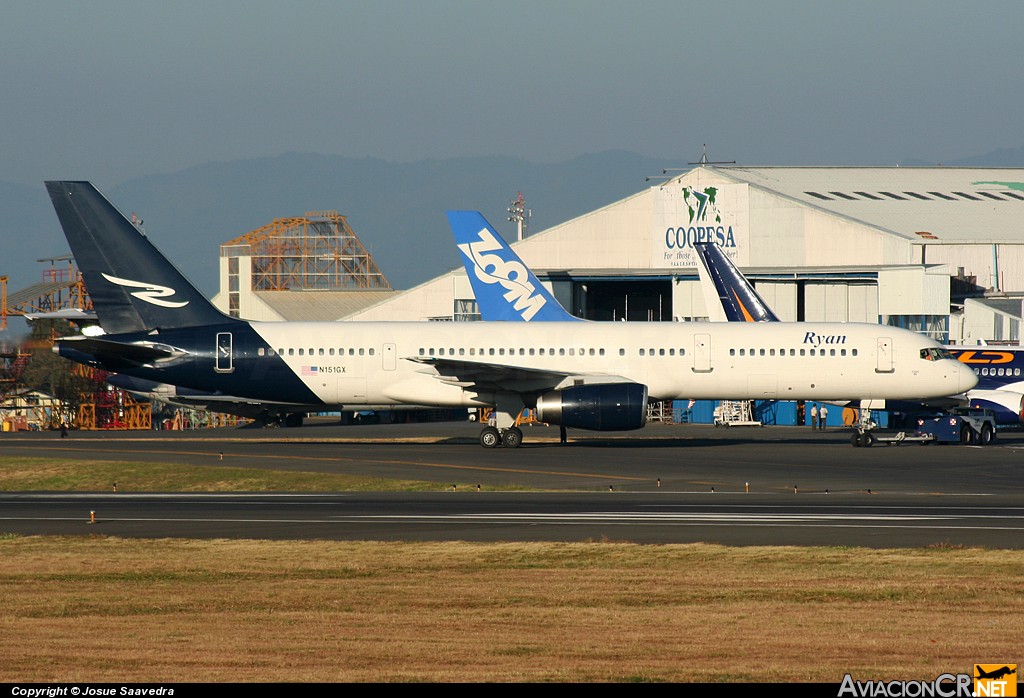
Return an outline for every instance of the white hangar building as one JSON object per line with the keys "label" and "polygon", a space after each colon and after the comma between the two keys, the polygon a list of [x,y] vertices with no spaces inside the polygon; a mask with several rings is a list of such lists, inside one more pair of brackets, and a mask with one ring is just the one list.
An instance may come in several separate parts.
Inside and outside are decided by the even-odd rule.
{"label": "white hangar building", "polygon": [[[707,317],[691,242],[710,238],[717,240],[783,320],[877,322],[918,330],[949,343],[1019,342],[1024,275],[1024,169],[865,167],[748,167],[705,164],[595,211],[533,235],[512,246],[572,313],[589,319],[685,321]],[[466,273],[461,268],[346,316],[345,320],[476,320],[475,302]]]}

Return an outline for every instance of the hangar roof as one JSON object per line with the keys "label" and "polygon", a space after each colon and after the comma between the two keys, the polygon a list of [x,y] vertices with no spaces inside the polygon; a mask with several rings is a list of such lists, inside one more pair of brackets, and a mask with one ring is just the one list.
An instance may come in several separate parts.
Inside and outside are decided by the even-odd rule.
{"label": "hangar roof", "polygon": [[723,177],[752,185],[836,214],[928,244],[979,242],[1024,242],[1024,168],[892,167],[755,167],[702,165]]}
{"label": "hangar roof", "polygon": [[1024,312],[1022,312],[1022,300],[1019,296],[1015,298],[971,298],[970,301],[987,307],[996,312],[1018,318],[1024,317]]}
{"label": "hangar roof", "polygon": [[345,317],[386,299],[396,296],[401,292],[389,290],[338,291],[308,291],[304,290],[266,291],[255,292],[255,295],[274,310],[279,316],[294,321],[333,321]]}

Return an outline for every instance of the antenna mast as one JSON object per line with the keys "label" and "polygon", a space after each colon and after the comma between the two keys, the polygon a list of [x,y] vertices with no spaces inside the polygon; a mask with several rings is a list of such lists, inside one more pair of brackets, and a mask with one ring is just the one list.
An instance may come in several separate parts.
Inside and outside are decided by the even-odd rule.
{"label": "antenna mast", "polygon": [[509,215],[508,220],[517,224],[517,240],[522,241],[526,235],[528,226],[528,221],[532,214],[530,210],[525,207],[525,201],[523,195],[520,190],[515,199],[511,201],[507,211]]}

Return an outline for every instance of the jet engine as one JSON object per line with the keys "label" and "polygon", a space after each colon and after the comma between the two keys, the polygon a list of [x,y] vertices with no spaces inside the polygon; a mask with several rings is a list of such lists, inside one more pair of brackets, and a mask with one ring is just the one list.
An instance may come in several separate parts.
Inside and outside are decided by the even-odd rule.
{"label": "jet engine", "polygon": [[1024,394],[1008,390],[976,390],[969,391],[970,406],[991,409],[996,413],[996,421],[998,425],[1019,426],[1024,424]]}
{"label": "jet engine", "polygon": [[646,421],[648,391],[645,385],[634,383],[603,383],[576,386],[543,394],[536,400],[537,417],[540,421],[569,427],[600,431],[634,430],[643,427]]}

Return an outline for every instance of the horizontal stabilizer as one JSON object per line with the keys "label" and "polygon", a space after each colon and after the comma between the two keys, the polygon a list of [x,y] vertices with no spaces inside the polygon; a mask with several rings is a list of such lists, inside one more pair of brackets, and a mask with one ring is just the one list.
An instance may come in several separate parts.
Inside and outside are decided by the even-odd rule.
{"label": "horizontal stabilizer", "polygon": [[100,337],[75,336],[58,339],[53,350],[64,357],[68,351],[94,357],[99,361],[109,366],[121,364],[130,365],[149,365],[159,361],[164,361],[186,355],[187,353],[167,346],[148,343],[130,343],[114,341]]}

